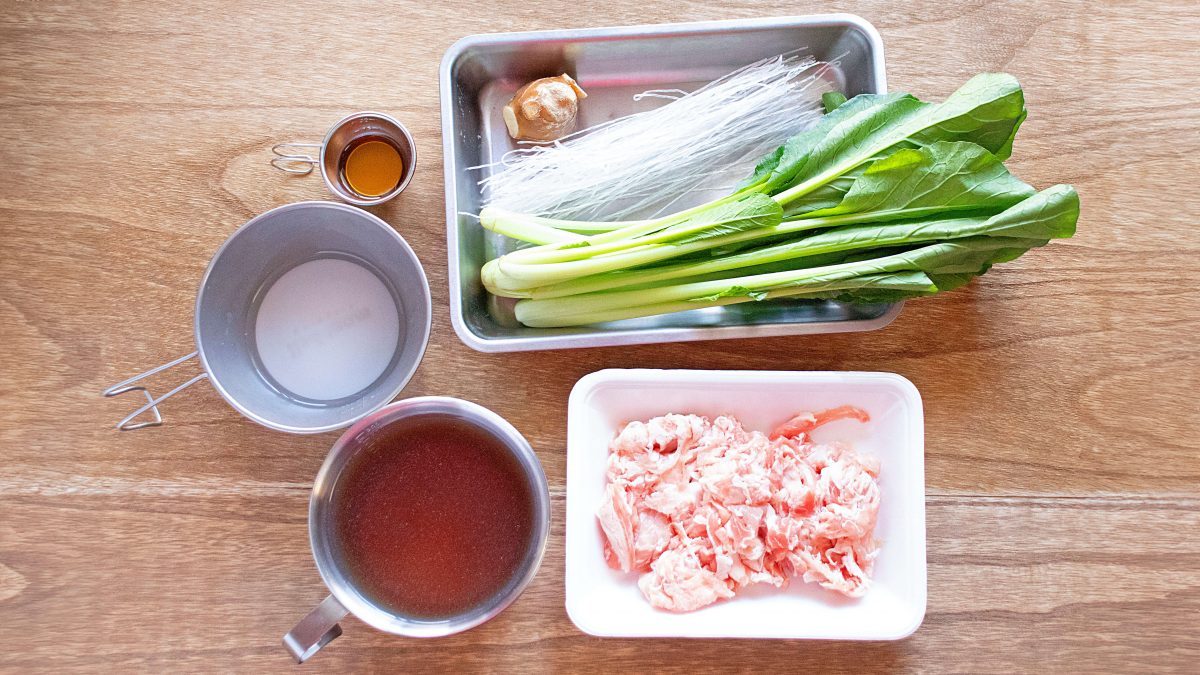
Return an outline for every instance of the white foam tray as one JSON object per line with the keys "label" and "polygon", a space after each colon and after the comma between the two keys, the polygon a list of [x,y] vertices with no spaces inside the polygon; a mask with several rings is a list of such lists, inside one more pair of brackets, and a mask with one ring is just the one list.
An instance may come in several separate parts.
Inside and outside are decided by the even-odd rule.
{"label": "white foam tray", "polygon": [[[909,380],[891,373],[846,372],[634,370],[609,369],[587,375],[576,384],[569,399],[568,423],[565,586],[567,613],[578,628],[591,635],[609,637],[698,637],[893,640],[912,634],[924,618],[927,594],[925,523],[923,410],[919,393]],[[784,591],[762,584],[746,589],[736,597],[687,614],[652,609],[636,586],[637,573],[626,574],[609,568],[603,560],[602,537],[594,514],[603,496],[608,442],[626,422],[671,413],[736,416],[747,429],[767,431],[796,413],[836,407],[847,403],[863,408],[871,415],[869,424],[841,420],[814,431],[814,441],[842,440],[880,459],[882,499],[875,536],[882,541],[870,591],[861,599],[850,599],[795,578]]]}

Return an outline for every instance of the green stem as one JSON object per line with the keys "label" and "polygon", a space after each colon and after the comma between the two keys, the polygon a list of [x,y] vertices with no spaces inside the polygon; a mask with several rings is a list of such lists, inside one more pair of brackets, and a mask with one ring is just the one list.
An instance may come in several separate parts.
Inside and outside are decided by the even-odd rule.
{"label": "green stem", "polygon": [[546,225],[535,218],[531,218],[496,209],[492,211],[487,220],[481,219],[481,225],[486,229],[518,240],[541,245],[584,240],[585,236]]}
{"label": "green stem", "polygon": [[[657,219],[644,221],[631,221],[630,225],[565,244],[556,244],[521,250],[509,254],[511,262],[532,263],[559,263],[576,261],[626,249],[633,245],[648,244],[679,235],[679,230],[668,230],[674,225],[681,223],[696,214],[741,197],[742,192]],[[482,223],[488,209],[484,208],[480,215]],[[587,246],[578,246],[579,242],[586,242]]]}
{"label": "green stem", "polygon": [[870,220],[872,214],[849,214],[824,218],[810,218],[787,221],[771,227],[748,230],[682,244],[648,244],[606,255],[587,257],[586,253],[595,251],[590,247],[580,247],[585,253],[579,260],[534,264],[528,264],[519,258],[520,250],[497,259],[497,285],[487,287],[492,291],[528,291],[553,284],[566,283],[581,278],[636,266],[646,265],[697,252],[753,240],[854,223]]}
{"label": "green stem", "polygon": [[834,167],[773,196],[780,205],[785,207],[790,203],[812,192],[838,177],[856,168],[858,164],[846,168]]}
{"label": "green stem", "polygon": [[757,299],[747,295],[716,298],[699,303],[691,300],[675,301],[598,311],[564,311],[560,308],[547,308],[533,300],[520,301],[516,307],[517,319],[529,327],[563,327],[622,320],[709,307],[724,306],[758,300],[815,298],[825,297],[832,291],[868,288],[877,286],[877,281],[885,281],[887,289],[917,293],[931,293],[937,290],[927,276],[918,274],[912,280],[896,282],[896,275],[869,275],[813,286],[774,289]]}
{"label": "green stem", "polygon": [[[684,301],[718,294],[738,285],[746,289],[768,291],[780,286],[791,286],[808,280],[835,281],[852,278],[862,273],[865,266],[857,261],[801,270],[779,272],[637,290],[619,291],[545,299],[529,299],[517,304],[525,304],[527,313],[534,308],[550,315],[590,315],[626,308]],[[907,259],[900,256],[887,256],[873,261],[872,273],[896,271],[888,265],[904,265]]]}
{"label": "green stem", "polygon": [[834,246],[818,250],[805,248],[802,241],[772,246],[707,261],[690,261],[664,266],[590,276],[528,290],[524,297],[544,299],[626,288],[632,286],[642,286],[718,273],[742,268],[817,256],[833,251]]}

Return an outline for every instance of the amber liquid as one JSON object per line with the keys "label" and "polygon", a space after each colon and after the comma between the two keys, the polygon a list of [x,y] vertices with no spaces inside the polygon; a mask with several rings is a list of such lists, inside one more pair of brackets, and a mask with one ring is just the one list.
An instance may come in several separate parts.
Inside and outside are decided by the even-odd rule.
{"label": "amber liquid", "polygon": [[371,599],[396,614],[419,620],[438,620],[458,615],[486,603],[515,579],[531,551],[534,528],[534,496],[524,470],[505,445],[483,429],[450,415],[430,415],[398,421],[390,425],[350,460],[335,484],[333,502],[334,537],[351,581]]}
{"label": "amber liquid", "polygon": [[382,196],[393,190],[399,183],[403,175],[404,165],[401,153],[388,137],[375,135],[367,135],[355,139],[348,143],[339,159],[339,175],[344,186],[352,192],[362,197],[371,198]]}

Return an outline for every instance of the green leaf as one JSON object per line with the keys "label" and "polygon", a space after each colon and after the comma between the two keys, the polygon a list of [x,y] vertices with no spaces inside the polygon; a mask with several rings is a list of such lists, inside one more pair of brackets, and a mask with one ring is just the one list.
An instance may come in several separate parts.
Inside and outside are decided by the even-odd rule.
{"label": "green leaf", "polygon": [[935,284],[930,290],[911,290],[884,288],[878,289],[867,287],[828,295],[827,299],[843,303],[856,304],[889,304],[915,298],[927,296],[939,291]]}
{"label": "green leaf", "polygon": [[929,275],[936,286],[938,291],[944,291],[953,290],[966,285],[972,279],[979,275],[966,273],[933,273]]}
{"label": "green leaf", "polygon": [[787,204],[784,210],[784,219],[789,220],[806,217],[809,213],[819,210],[833,208],[839,205],[857,181],[872,164],[867,163],[835,178],[816,188],[811,192]]}
{"label": "green leaf", "polygon": [[988,271],[992,265],[1019,257],[1030,248],[1044,244],[1046,242],[1028,242],[1030,247],[1018,246],[994,249],[989,257],[981,254],[977,260],[979,266],[968,271],[950,272],[930,272],[926,274],[933,284],[933,291],[914,291],[902,289],[858,289],[839,295],[836,299],[843,302],[868,303],[893,302],[956,289],[964,286],[976,277]]}
{"label": "green leaf", "polygon": [[1080,211],[1079,195],[1072,186],[1059,184],[1043,190],[988,220],[987,232],[993,236],[1053,239],[1073,237]]}
{"label": "green leaf", "polygon": [[866,288],[876,292],[884,292],[918,294],[928,294],[938,291],[937,287],[927,275],[918,271],[907,271],[894,273],[863,275],[829,281],[805,284],[802,290],[791,288],[781,288],[770,291],[756,291],[737,284],[714,294],[687,299],[691,302],[711,304],[723,298],[747,297],[756,301],[782,297],[810,299],[836,299],[850,291],[864,293]]}
{"label": "green leaf", "polygon": [[741,286],[735,285],[711,295],[688,299],[688,302],[711,303],[722,298],[746,296],[756,301],[764,300],[768,294],[764,291],[754,291]]}
{"label": "green leaf", "polygon": [[1017,80],[1006,73],[983,73],[972,78],[932,111],[931,115],[937,122],[911,135],[915,143],[927,144],[943,140],[957,140],[973,142],[985,148],[1003,161],[1011,155],[1013,141],[1018,129],[1026,117],[1023,92]]}
{"label": "green leaf", "polygon": [[876,221],[827,229],[800,239],[743,251],[729,257],[730,261],[775,261],[831,254],[836,252],[867,251],[973,237],[993,237],[1020,240],[1045,240],[1073,236],[1079,212],[1078,196],[1071,186],[1059,185],[1034,194],[994,215],[941,218],[932,220]]}
{"label": "green leaf", "polygon": [[[863,130],[889,128],[928,105],[908,94],[891,93],[881,95],[865,94],[859,95],[824,116],[812,127],[786,141],[762,188],[766,193],[774,195],[791,186],[800,179],[815,174],[814,167],[825,160],[824,156],[835,143],[831,141]],[[870,158],[874,152],[846,167],[847,171]],[[899,138],[880,149],[884,149],[903,139]],[[761,164],[756,173],[764,169]]]}
{"label": "green leaf", "polygon": [[927,147],[898,149],[887,157],[873,161],[853,184],[840,203],[832,207],[806,212],[804,218],[870,213],[873,220],[887,220],[946,214],[954,212],[998,212],[1033,195],[1035,190],[1009,173],[997,157],[975,143],[939,141]]}
{"label": "green leaf", "polygon": [[1031,248],[1044,245],[1048,240],[1004,238],[980,236],[951,241],[938,241],[905,251],[877,258],[799,271],[794,274],[792,279],[764,276],[763,283],[757,283],[753,278],[741,277],[735,282],[743,286],[760,290],[800,287],[807,288],[860,276],[908,271],[919,271],[927,274],[981,274],[996,262],[1013,259]]}
{"label": "green leaf", "polygon": [[751,175],[738,184],[736,191],[739,192],[749,187],[753,187],[759,185],[773,173],[784,153],[785,146],[781,145],[757,163],[754,170]]}
{"label": "green leaf", "polygon": [[861,298],[886,296],[898,299],[935,293],[938,289],[930,277],[921,271],[904,271],[894,273],[861,275],[847,280],[806,285],[812,292],[799,295],[783,295],[777,292],[774,297],[800,297],[816,299],[844,300],[851,295]]}
{"label": "green leaf", "polygon": [[964,141],[976,143],[1003,160],[1011,151],[1012,139],[1025,116],[1022,91],[1014,78],[1000,74],[985,74],[972,79],[941,104],[924,103],[908,95],[858,96],[824,117],[811,129],[789,140],[772,176],[764,185],[784,205],[897,146],[912,147],[931,145],[939,141]]}
{"label": "green leaf", "polygon": [[848,101],[847,97],[842,93],[838,91],[830,91],[822,94],[822,103],[826,114],[831,112]]}
{"label": "green leaf", "polygon": [[775,226],[781,222],[783,213],[780,205],[769,197],[760,193],[750,193],[736,200],[717,204],[712,208],[706,209],[655,235],[658,242],[674,244],[684,244],[752,229]]}
{"label": "green leaf", "polygon": [[1044,245],[1049,240],[1027,240],[985,237],[974,237],[965,239],[935,243],[894,257],[905,258],[905,269],[918,269],[930,274],[983,274],[993,263],[1015,259],[1030,249]]}

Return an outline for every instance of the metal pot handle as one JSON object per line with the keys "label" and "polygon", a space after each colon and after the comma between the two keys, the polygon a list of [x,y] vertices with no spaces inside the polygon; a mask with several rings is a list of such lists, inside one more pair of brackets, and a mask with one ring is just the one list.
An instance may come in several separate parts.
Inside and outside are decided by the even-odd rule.
{"label": "metal pot handle", "polygon": [[[197,356],[198,352],[194,351],[187,355],[151,369],[143,373],[114,385],[103,392],[104,397],[110,397],[133,391],[143,391],[149,403],[144,405],[123,419],[116,425],[121,432],[162,425],[163,421],[157,405],[179,392],[197,382],[208,377],[207,372],[202,372],[184,383],[176,387],[161,397],[155,398],[145,387],[132,385],[140,380],[185,362]],[[153,420],[132,424],[130,422],[149,410],[153,412]]]}
{"label": "metal pot handle", "polygon": [[318,158],[304,151],[309,150],[316,150],[315,154],[319,155],[323,144],[293,142],[276,144],[271,150],[277,156],[270,160],[270,164],[276,168],[286,172],[298,175],[307,175],[320,163]]}
{"label": "metal pot handle", "polygon": [[348,611],[330,594],[283,637],[283,644],[298,663],[302,663],[313,655],[331,641],[342,634],[342,630],[338,622],[347,615]]}

